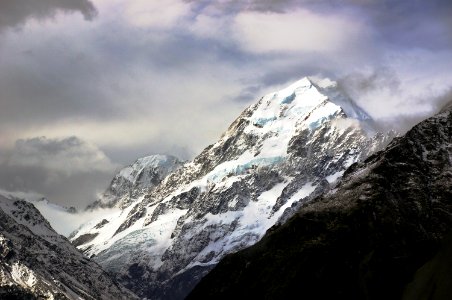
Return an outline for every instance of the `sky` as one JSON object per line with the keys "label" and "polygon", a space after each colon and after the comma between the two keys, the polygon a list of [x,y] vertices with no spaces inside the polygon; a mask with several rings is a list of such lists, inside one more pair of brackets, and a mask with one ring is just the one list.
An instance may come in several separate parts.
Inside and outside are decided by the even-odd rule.
{"label": "sky", "polygon": [[324,76],[337,80],[343,89],[385,129],[406,130],[418,121],[435,113],[442,104],[452,98],[452,2],[445,0],[223,0],[219,1],[177,0],[1,0],[0,5],[0,188],[11,191],[36,192],[44,195],[56,203],[81,208],[93,201],[106,187],[118,169],[142,156],[159,153],[175,155],[183,159],[191,159],[205,147],[214,142],[242,110],[265,94],[278,89],[304,76]]}

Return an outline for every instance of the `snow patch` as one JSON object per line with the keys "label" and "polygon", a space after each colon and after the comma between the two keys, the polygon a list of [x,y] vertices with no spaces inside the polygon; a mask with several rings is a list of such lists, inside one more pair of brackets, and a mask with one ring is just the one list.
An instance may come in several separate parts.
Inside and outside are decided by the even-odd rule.
{"label": "snow patch", "polygon": [[32,288],[35,284],[37,280],[36,276],[35,276],[34,272],[25,266],[17,262],[11,266],[11,270],[10,273],[12,277],[13,280],[21,286],[25,288]]}
{"label": "snow patch", "polygon": [[330,184],[334,183],[344,174],[345,170],[341,171],[339,171],[330,175],[326,177],[326,179]]}

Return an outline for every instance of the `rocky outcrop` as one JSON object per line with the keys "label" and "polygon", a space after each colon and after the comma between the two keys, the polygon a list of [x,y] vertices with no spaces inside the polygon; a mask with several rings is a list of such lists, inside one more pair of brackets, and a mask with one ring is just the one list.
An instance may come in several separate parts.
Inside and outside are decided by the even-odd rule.
{"label": "rocky outcrop", "polygon": [[328,192],[301,206],[297,214],[282,226],[271,228],[263,239],[254,246],[224,258],[201,282],[192,292],[188,299],[207,299],[211,296],[216,299],[247,298],[285,299],[292,295],[305,299],[402,299],[450,299],[450,289],[451,260],[449,254],[452,223],[452,109],[450,108],[418,124],[403,137],[395,139],[386,149],[371,156],[363,162],[352,165],[344,174],[338,185]]}

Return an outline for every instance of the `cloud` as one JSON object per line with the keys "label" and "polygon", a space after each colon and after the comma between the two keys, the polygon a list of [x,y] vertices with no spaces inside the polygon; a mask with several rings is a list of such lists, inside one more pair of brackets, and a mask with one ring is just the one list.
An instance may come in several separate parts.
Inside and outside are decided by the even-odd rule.
{"label": "cloud", "polygon": [[[142,156],[161,152],[189,158],[217,139],[244,108],[266,93],[275,90],[303,76],[318,75],[344,79],[351,93],[359,94],[358,103],[378,120],[391,126],[398,122],[397,115],[426,116],[432,112],[438,97],[445,94],[452,84],[450,42],[450,1],[440,0],[425,1],[363,0],[250,0],[194,1],[172,0],[153,1],[135,0],[52,1],[48,0],[35,1],[27,7],[24,0],[0,2],[0,30],[20,26],[21,30],[3,30],[0,36],[0,183],[4,186],[38,190],[57,201],[85,201],[107,185],[113,174],[107,174],[108,165],[95,160],[97,150],[103,153],[114,163],[127,164]],[[82,163],[79,170],[63,163],[69,156],[84,157],[80,147],[59,152],[60,157],[55,164],[37,162],[17,154],[13,164],[6,164],[13,152],[37,151],[36,157],[52,157],[43,148],[25,140],[20,150],[15,141],[25,137],[47,136],[47,141],[56,140],[61,147],[61,137],[75,136],[96,145],[84,159],[94,159],[92,170]],[[95,16],[94,4],[99,13],[93,22],[85,22],[80,16],[80,12],[88,19]],[[53,18],[50,22],[42,22],[43,18]],[[60,179],[57,184],[49,185],[51,181]],[[11,19],[3,18],[8,14],[15,17]],[[403,124],[415,124],[413,119]]]}
{"label": "cloud", "polygon": [[[118,153],[122,148],[121,163],[129,163],[134,158],[124,159],[127,153],[138,153],[137,149],[148,149],[144,154],[178,148],[189,148],[185,153],[194,153],[215,140],[240,111],[268,91],[305,75],[324,74],[334,78],[352,72],[357,68],[387,64],[388,49],[379,42],[382,37],[366,18],[370,18],[370,12],[366,10],[364,15],[350,13],[344,7],[373,8],[381,10],[376,1],[347,1],[335,11],[326,1],[198,1],[189,3],[177,0],[155,1],[97,1],[96,5],[101,13],[95,22],[82,22],[71,16],[60,17],[57,22],[26,27],[22,32],[5,36],[2,40],[2,58],[0,76],[0,149],[10,145],[19,137],[42,135],[50,137],[76,135]],[[134,13],[146,15],[144,24],[133,24]],[[434,62],[431,69],[436,69],[440,62]],[[416,74],[427,68],[419,67]]]}
{"label": "cloud", "polygon": [[[1,50],[7,59],[1,62],[0,81],[1,96],[0,127],[0,148],[10,145],[19,137],[40,136],[56,137],[74,135],[95,143],[103,148],[122,148],[125,153],[137,153],[134,149],[148,149],[142,155],[179,148],[191,148],[188,152],[193,153],[213,141],[244,107],[228,104],[225,99],[234,95],[240,88],[233,78],[237,78],[241,72],[236,70],[238,53],[230,48],[219,49],[217,44],[194,40],[188,35],[162,36],[160,30],[143,33],[142,29],[114,20],[99,19],[94,23],[73,25],[74,18],[70,18],[69,27],[63,22],[47,24],[39,27],[26,28],[16,36],[8,36]],[[130,163],[135,157],[119,160],[124,164]],[[188,113],[199,121],[195,123],[186,117]],[[221,112],[214,108],[226,108]],[[167,145],[168,149],[162,149],[162,145]]]}
{"label": "cloud", "polygon": [[37,19],[39,20],[52,17],[59,11],[67,13],[72,12],[78,12],[82,14],[86,20],[91,20],[96,16],[97,12],[93,4],[88,0],[38,0],[40,1],[32,0],[2,0],[0,3],[0,30],[9,27],[15,27],[24,23],[29,19]]}
{"label": "cloud", "polygon": [[[221,15],[244,13],[274,14],[279,16],[282,21],[294,11],[303,10],[326,16],[346,16],[364,22],[378,31],[380,39],[397,46],[425,47],[427,48],[450,47],[452,42],[450,13],[452,12],[452,3],[447,0],[415,1],[375,0],[343,0],[339,1],[323,0],[234,0],[219,1],[185,0],[198,8],[199,11]],[[430,43],[425,43],[426,38]]]}
{"label": "cloud", "polygon": [[339,81],[339,85],[362,107],[372,116],[383,129],[395,129],[402,133],[409,129],[415,124],[428,117],[437,113],[442,107],[446,103],[452,99],[452,86],[450,80],[439,73],[439,77],[431,77],[420,79],[413,73],[409,72],[404,74],[389,67],[380,67],[382,68],[365,70],[349,74],[343,77]]}
{"label": "cloud", "polygon": [[94,145],[86,142],[76,137],[71,137],[60,139],[50,139],[43,137],[37,137],[29,139],[17,141],[14,148],[0,165],[0,187],[7,190],[14,191],[34,192],[45,195],[54,202],[71,206],[83,207],[95,199],[96,195],[107,186],[118,166],[112,163],[104,153]]}
{"label": "cloud", "polygon": [[443,111],[451,107],[452,107],[452,87],[450,90],[445,93],[441,96],[439,98],[437,102],[437,107],[436,105],[435,110],[439,112],[442,111]]}
{"label": "cloud", "polygon": [[370,93],[374,92],[378,90],[387,90],[390,92],[395,93],[400,90],[400,80],[394,70],[390,68],[386,67],[381,67],[381,68],[373,70],[367,73],[353,73],[341,78],[339,82],[342,87],[350,93],[352,93],[356,96],[363,96]]}
{"label": "cloud", "polygon": [[47,170],[70,175],[77,173],[87,173],[95,171],[106,172],[111,172],[116,166],[112,164],[108,157],[94,145],[81,140],[75,136],[62,139],[49,139],[45,137],[39,137],[17,141],[12,154],[8,162],[10,166],[31,167],[43,168]]}
{"label": "cloud", "polygon": [[117,213],[118,208],[111,208],[83,211],[79,210],[78,213],[68,213],[63,210],[59,210],[58,208],[54,208],[50,205],[43,201],[33,203],[35,206],[41,213],[49,222],[54,230],[67,237],[76,230],[82,225],[88,222],[95,220],[100,220],[111,214]]}
{"label": "cloud", "polygon": [[300,51],[304,52],[331,53],[341,51],[352,43],[356,43],[358,39],[364,40],[365,36],[362,32],[363,25],[344,18],[332,15],[328,16],[319,15],[305,10],[299,10],[295,12],[287,13],[283,16],[275,13],[268,13],[248,12],[239,14],[236,19],[234,26],[237,37],[242,47],[249,51],[260,53],[276,51],[285,52],[291,52]]}
{"label": "cloud", "polygon": [[146,27],[163,28],[167,28],[176,24],[180,19],[188,14],[190,10],[190,6],[188,4],[178,0],[161,0],[157,1],[139,0],[131,0],[122,2],[120,5],[124,5],[124,19],[130,24],[134,26],[148,28]]}

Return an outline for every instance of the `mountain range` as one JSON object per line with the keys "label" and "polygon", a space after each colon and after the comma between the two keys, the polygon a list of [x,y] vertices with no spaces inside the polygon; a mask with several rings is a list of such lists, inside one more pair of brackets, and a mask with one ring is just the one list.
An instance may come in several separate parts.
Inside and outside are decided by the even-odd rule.
{"label": "mountain range", "polygon": [[[198,281],[206,274],[226,255],[248,247],[259,241],[268,229],[277,223],[282,223],[294,213],[299,206],[330,188],[349,166],[385,146],[395,133],[379,133],[370,117],[339,89],[336,82],[327,79],[303,78],[284,89],[267,95],[246,109],[230,126],[217,142],[203,150],[195,159],[183,164],[176,159],[163,156],[155,156],[142,159],[120,172],[113,181],[104,198],[93,204],[113,206],[119,209],[116,213],[94,220],[84,225],[70,237],[71,241],[88,256],[97,262],[120,282],[139,296],[154,299],[177,299],[185,297]],[[136,188],[141,177],[128,175],[150,167],[162,169],[167,176],[158,176],[159,180],[147,181],[145,189]]]}
{"label": "mountain range", "polygon": [[[341,90],[337,83],[328,79],[306,77],[279,91],[266,95],[244,110],[215,143],[207,147],[191,161],[182,161],[170,155],[153,155],[141,158],[118,172],[105,192],[83,212],[57,206],[40,197],[0,191],[0,298],[25,299],[184,299],[248,297],[253,298],[286,298],[294,294],[307,299],[345,298],[352,299],[445,299],[452,294],[447,283],[452,273],[451,241],[452,189],[452,106],[447,107],[439,114],[422,122],[401,137],[394,131],[380,132],[372,118]],[[68,235],[68,239],[56,233],[52,227]],[[69,235],[68,229],[79,227]]]}

